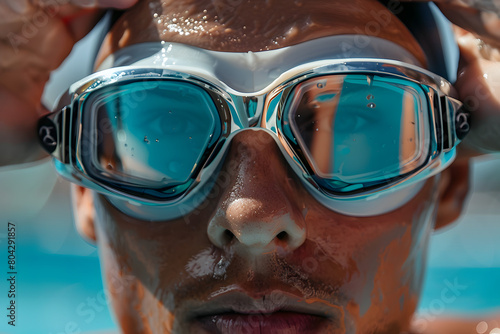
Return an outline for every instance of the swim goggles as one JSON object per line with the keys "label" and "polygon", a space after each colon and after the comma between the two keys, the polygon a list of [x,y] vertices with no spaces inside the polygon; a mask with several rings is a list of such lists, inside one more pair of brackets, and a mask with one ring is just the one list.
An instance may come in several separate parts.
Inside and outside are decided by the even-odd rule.
{"label": "swim goggles", "polygon": [[[155,61],[153,66],[135,65],[115,67],[95,73],[71,86],[54,112],[39,119],[38,134],[42,145],[54,158],[57,171],[65,178],[106,195],[134,213],[138,207],[160,212],[181,207],[188,202],[191,210],[201,201],[192,199],[202,188],[212,187],[232,138],[239,132],[248,129],[268,132],[282,151],[284,157],[311,194],[327,207],[337,211],[339,203],[358,203],[388,193],[396,193],[406,185],[414,184],[440,172],[453,161],[456,146],[469,130],[469,118],[461,102],[455,99],[453,86],[444,79],[417,66],[396,60],[369,58],[338,58],[343,53],[335,52],[337,59],[324,55],[305,63],[299,58],[284,70],[259,72],[262,68],[251,64],[268,63],[264,58],[280,64],[287,59],[286,53],[303,54],[312,47],[309,41],[301,53],[296,45],[277,58],[277,50],[243,54],[208,51],[180,44],[150,44],[141,46]],[[232,67],[237,80],[245,80],[237,70],[247,68],[251,83],[229,85],[221,77],[230,77]],[[353,211],[352,207],[338,211],[365,216],[366,203]],[[183,210],[174,210],[170,217],[179,216],[189,211],[185,205]],[[219,73],[217,67],[226,66],[224,74]],[[257,80],[257,76],[267,74],[267,79]],[[255,55],[263,55],[261,61],[256,61]],[[246,66],[239,66],[237,62],[245,62]]]}

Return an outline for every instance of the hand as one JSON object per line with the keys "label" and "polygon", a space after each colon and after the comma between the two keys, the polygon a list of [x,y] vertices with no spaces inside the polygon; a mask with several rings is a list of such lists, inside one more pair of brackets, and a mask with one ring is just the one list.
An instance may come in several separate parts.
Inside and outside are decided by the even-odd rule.
{"label": "hand", "polygon": [[460,51],[460,59],[457,82],[455,84],[460,100],[467,104],[471,112],[471,131],[459,148],[462,157],[475,156],[484,153],[500,152],[500,12],[500,0],[437,0],[435,2],[446,16],[456,25],[455,31]]}
{"label": "hand", "polygon": [[471,112],[471,131],[465,139],[461,153],[469,156],[473,156],[483,153],[489,153],[500,152],[500,51],[464,29],[456,27],[455,30],[461,55],[457,80],[455,86],[462,101],[467,104]]}
{"label": "hand", "polygon": [[67,56],[76,42],[89,32],[102,14],[102,8],[108,7],[125,8],[133,5],[138,0],[0,0],[0,166],[37,160],[45,156],[37,141],[35,128],[38,117],[47,111],[40,103],[44,87],[49,78],[50,72],[58,67]]}
{"label": "hand", "polygon": [[464,141],[461,152],[465,156],[472,156],[482,153],[500,152],[500,54],[499,50],[500,46],[500,2],[493,0],[474,0],[468,6],[457,0],[445,1],[441,0],[438,4],[443,13],[453,22],[459,26],[455,30],[460,51],[460,61],[457,81],[455,84],[461,100],[466,103],[471,111],[471,131]]}

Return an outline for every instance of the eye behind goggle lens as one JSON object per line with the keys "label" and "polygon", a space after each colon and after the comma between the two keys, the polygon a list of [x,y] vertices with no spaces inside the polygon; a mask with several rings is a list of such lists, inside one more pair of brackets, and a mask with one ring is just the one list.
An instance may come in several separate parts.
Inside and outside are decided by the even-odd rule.
{"label": "eye behind goggle lens", "polygon": [[221,122],[216,108],[209,94],[202,88],[190,83],[172,80],[168,81],[151,81],[120,83],[108,86],[89,95],[86,100],[83,108],[84,128],[92,129],[87,133],[88,141],[82,141],[82,152],[85,146],[89,152],[88,159],[82,159],[89,174],[102,181],[127,186],[137,187],[139,192],[154,189],[167,195],[176,196],[190,184],[196,176],[196,171],[208,157],[210,147],[215,143],[221,132]]}
{"label": "eye behind goggle lens", "polygon": [[428,100],[421,86],[408,80],[388,76],[357,74],[329,75],[311,78],[295,86],[286,105],[283,119],[290,124],[293,139],[317,182],[333,193],[346,194],[358,192],[387,184],[422,167],[427,161],[429,154],[429,139]]}

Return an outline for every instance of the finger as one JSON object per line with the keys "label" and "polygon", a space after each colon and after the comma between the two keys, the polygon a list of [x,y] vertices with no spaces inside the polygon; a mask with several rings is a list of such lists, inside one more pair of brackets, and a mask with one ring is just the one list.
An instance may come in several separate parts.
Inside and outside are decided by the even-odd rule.
{"label": "finger", "polygon": [[[472,1],[466,0],[436,0],[432,2],[437,4],[439,8],[448,19],[455,24],[480,37],[489,44],[496,46],[500,46],[500,2],[495,0]],[[402,2],[431,2],[427,0],[402,0]]]}
{"label": "finger", "polygon": [[474,62],[478,61],[480,59],[488,60],[498,62],[500,63],[500,50],[489,45],[471,33],[459,27],[454,26],[454,31],[460,51],[460,63],[459,67],[463,67]]}
{"label": "finger", "polygon": [[29,9],[30,5],[29,1],[27,0],[20,0],[16,1],[7,1],[6,4],[9,9],[15,13],[19,14],[23,14],[24,13]]}
{"label": "finger", "polygon": [[74,40],[74,41],[78,41],[86,35],[97,23],[102,16],[103,12],[99,10],[90,8],[88,9],[80,9],[75,12],[71,12],[67,13],[63,16],[61,18],[67,29],[70,33]]}
{"label": "finger", "polygon": [[61,16],[68,29],[76,41],[79,40],[88,33],[101,17],[104,12],[98,9],[108,8],[125,9],[134,5],[139,0],[72,0],[70,5],[66,9],[61,11]]}
{"label": "finger", "polygon": [[457,40],[460,50],[460,60],[458,77],[455,86],[458,92],[460,99],[471,109],[472,125],[471,131],[464,141],[471,148],[473,148],[480,152],[500,152],[500,54],[497,50],[491,49],[472,34],[456,28]]}
{"label": "finger", "polygon": [[500,46],[500,8],[494,11],[482,10],[468,6],[454,3],[444,2],[439,2],[438,5],[443,14],[453,23],[476,35],[481,37],[485,42],[494,46]]}

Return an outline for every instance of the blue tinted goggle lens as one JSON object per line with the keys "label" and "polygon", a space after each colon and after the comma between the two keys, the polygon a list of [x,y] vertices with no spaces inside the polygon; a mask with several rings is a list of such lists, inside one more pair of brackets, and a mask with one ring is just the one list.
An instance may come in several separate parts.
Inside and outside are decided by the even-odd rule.
{"label": "blue tinted goggle lens", "polygon": [[291,93],[292,98],[288,101],[285,117],[291,126],[294,137],[314,174],[316,180],[334,192],[345,193],[378,185],[415,170],[424,165],[428,157],[428,148],[424,144],[427,138],[428,110],[425,93],[420,85],[404,79],[374,75],[354,74],[332,75],[313,78],[298,84]]}
{"label": "blue tinted goggle lens", "polygon": [[107,87],[87,99],[86,105],[92,106],[94,118],[92,121],[96,132],[93,137],[97,138],[92,156],[92,164],[101,178],[110,178],[115,182],[140,185],[155,188],[173,187],[186,184],[192,178],[215,134],[220,133],[220,121],[217,110],[208,93],[203,89],[195,85],[178,81],[145,81],[137,82],[123,83]]}
{"label": "blue tinted goggle lens", "polygon": [[[284,133],[294,133],[289,140],[293,140],[300,149],[301,157],[318,184],[334,193],[349,193],[379,185],[416,170],[426,164],[429,154],[428,108],[424,88],[418,84],[408,80],[385,76],[360,74],[336,74],[315,77],[299,83],[294,87],[285,104],[283,119]],[[128,82],[111,85],[90,94],[83,107],[89,109],[91,127],[96,132],[90,136],[97,138],[94,145],[91,163],[96,177],[117,183],[161,190],[168,189],[178,195],[190,185],[221,135],[222,122],[217,108],[211,96],[204,88],[188,82],[172,80]]]}

